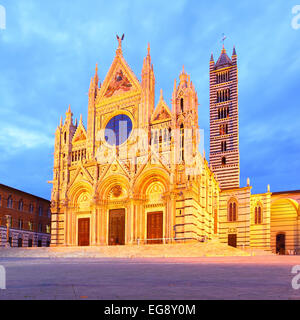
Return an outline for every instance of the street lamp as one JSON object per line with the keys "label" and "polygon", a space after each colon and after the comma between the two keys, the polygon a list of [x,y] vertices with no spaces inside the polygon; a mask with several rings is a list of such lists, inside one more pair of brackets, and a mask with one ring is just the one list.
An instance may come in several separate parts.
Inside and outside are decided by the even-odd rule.
{"label": "street lamp", "polygon": [[7,233],[7,237],[6,235],[7,240],[6,243],[6,247],[9,247],[7,248],[11,247],[9,240],[10,231],[11,223],[11,216],[9,215],[4,216],[6,217],[6,221]]}

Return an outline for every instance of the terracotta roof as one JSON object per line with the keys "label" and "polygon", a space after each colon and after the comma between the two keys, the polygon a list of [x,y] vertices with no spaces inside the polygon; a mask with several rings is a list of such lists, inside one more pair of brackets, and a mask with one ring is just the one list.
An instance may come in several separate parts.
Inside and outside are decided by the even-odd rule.
{"label": "terracotta roof", "polygon": [[38,196],[36,196],[30,193],[17,189],[14,188],[6,185],[0,184],[0,188],[6,189],[11,191],[12,192],[16,192],[26,195],[31,196],[38,199],[45,201],[50,202],[49,200]]}
{"label": "terracotta roof", "polygon": [[291,194],[300,193],[300,190],[290,190],[292,191],[287,191],[273,192],[271,193],[274,195],[286,194],[290,193]]}

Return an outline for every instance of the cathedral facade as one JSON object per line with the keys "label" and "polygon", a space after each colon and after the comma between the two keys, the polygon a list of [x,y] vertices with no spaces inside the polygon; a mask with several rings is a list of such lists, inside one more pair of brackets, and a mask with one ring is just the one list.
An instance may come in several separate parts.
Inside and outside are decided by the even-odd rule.
{"label": "cathedral facade", "polygon": [[134,74],[125,60],[122,51],[122,39],[118,38],[119,44],[114,60],[104,81],[100,85],[97,67],[89,88],[87,127],[83,124],[82,117],[74,122],[71,107],[67,111],[65,121],[61,120],[55,135],[54,170],[53,176],[51,246],[85,246],[158,244],[188,241],[202,241],[217,238],[222,242],[237,247],[252,247],[281,253],[298,249],[300,237],[299,215],[300,192],[272,194],[269,187],[264,194],[252,195],[249,180],[246,187],[240,187],[237,54],[235,48],[230,59],[224,48],[217,62],[211,56],[210,67],[210,136],[211,146],[209,163],[198,149],[203,137],[200,133],[198,123],[198,96],[190,77],[183,68],[178,81],[175,79],[171,109],[165,101],[161,90],[158,106],[155,106],[155,77],[149,48],[143,64],[141,82]]}

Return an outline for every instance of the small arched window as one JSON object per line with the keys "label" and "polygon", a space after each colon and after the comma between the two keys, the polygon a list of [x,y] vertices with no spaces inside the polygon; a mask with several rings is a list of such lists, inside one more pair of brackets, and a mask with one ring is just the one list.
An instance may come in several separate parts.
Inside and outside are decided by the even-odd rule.
{"label": "small arched window", "polygon": [[181,108],[181,112],[184,112],[184,100],[185,99],[181,98],[180,103]]}
{"label": "small arched window", "polygon": [[238,211],[238,205],[236,200],[232,199],[228,204],[228,221],[231,222],[235,222],[237,221]]}
{"label": "small arched window", "polygon": [[262,206],[259,204],[258,204],[255,209],[255,224],[257,225],[262,224],[263,220],[262,213]]}
{"label": "small arched window", "polygon": [[13,201],[12,196],[9,196],[7,202],[7,208],[13,208]]}
{"label": "small arched window", "polygon": [[67,134],[68,133],[64,132],[64,141],[65,145],[67,141]]}

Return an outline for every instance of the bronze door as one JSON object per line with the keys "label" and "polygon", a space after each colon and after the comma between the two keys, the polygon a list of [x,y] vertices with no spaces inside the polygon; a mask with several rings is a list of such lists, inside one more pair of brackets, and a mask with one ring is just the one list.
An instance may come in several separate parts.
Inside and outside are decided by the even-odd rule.
{"label": "bronze door", "polygon": [[111,210],[109,216],[109,246],[125,245],[125,209],[118,209],[116,210]]}
{"label": "bronze door", "polygon": [[228,236],[228,244],[229,246],[234,247],[236,248],[237,246],[237,235],[235,234],[231,234],[229,235]]}
{"label": "bronze door", "polygon": [[90,244],[90,219],[88,218],[78,219],[78,246],[89,246]]}
{"label": "bronze door", "polygon": [[[148,213],[147,218],[147,234],[148,244],[162,244],[163,240],[162,241],[163,235],[163,212],[154,212],[152,213]],[[150,240],[153,239],[155,240]]]}

